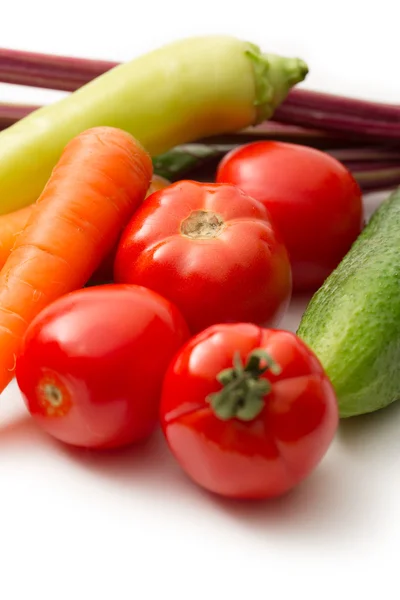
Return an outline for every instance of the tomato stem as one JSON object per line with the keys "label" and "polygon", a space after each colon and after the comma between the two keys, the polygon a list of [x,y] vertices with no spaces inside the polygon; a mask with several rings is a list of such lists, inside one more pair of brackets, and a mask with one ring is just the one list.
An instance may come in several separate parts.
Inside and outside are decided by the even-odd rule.
{"label": "tomato stem", "polygon": [[58,407],[62,405],[63,399],[63,395],[61,390],[56,386],[52,384],[45,384],[43,387],[43,393],[46,398],[47,402],[54,407]]}
{"label": "tomato stem", "polygon": [[222,216],[211,211],[203,210],[197,210],[191,212],[189,216],[181,223],[181,234],[192,239],[209,239],[219,237],[225,226]]}
{"label": "tomato stem", "polygon": [[243,366],[239,353],[235,353],[233,360],[233,367],[223,370],[218,374],[217,379],[224,387],[220,391],[209,395],[207,399],[216,416],[223,420],[234,418],[244,421],[250,421],[260,414],[264,406],[264,399],[271,389],[271,383],[266,379],[261,377],[268,369],[275,374],[279,374],[281,370],[278,364],[262,349],[255,349],[248,355],[247,365]]}
{"label": "tomato stem", "polygon": [[36,392],[39,404],[44,414],[50,417],[63,417],[68,413],[72,406],[72,401],[70,392],[57,375],[53,373],[52,374],[44,375],[40,380],[36,388]]}

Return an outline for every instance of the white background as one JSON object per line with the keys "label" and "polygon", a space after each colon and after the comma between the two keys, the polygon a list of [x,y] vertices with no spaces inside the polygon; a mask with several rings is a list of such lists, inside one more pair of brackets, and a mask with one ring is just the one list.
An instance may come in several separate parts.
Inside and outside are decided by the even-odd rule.
{"label": "white background", "polygon": [[[255,505],[222,501],[201,491],[184,476],[169,455],[159,434],[147,446],[105,456],[69,449],[44,436],[29,420],[14,383],[0,397],[0,599],[113,600],[159,598],[184,599],[317,598],[359,598],[385,594],[386,598],[398,598],[397,560],[400,535],[400,403],[377,414],[343,423],[328,454],[315,473],[293,493],[280,500]],[[302,56],[311,68],[304,87],[398,103],[400,97],[399,32],[395,1],[383,0],[372,5],[356,0],[325,2],[318,0],[221,2],[217,0],[145,2],[114,0],[105,3],[70,0],[62,3],[31,0],[2,3],[0,45],[12,48],[123,61],[180,36],[210,33],[229,33],[262,45],[263,50]],[[63,94],[0,85],[0,100],[38,103],[55,100]],[[295,300],[284,326],[295,329],[305,301]],[[365,198],[371,210],[381,198]]]}

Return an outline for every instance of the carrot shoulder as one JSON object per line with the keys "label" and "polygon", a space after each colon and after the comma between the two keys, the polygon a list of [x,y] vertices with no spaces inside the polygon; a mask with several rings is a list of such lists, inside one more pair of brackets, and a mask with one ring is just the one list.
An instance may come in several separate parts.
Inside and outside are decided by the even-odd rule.
{"label": "carrot shoulder", "polygon": [[76,137],[67,145],[46,186],[34,207],[23,230],[17,237],[13,248],[0,273],[0,393],[14,376],[15,365],[22,339],[29,324],[42,309],[57,298],[84,285],[115,243],[121,230],[127,222],[135,209],[144,199],[152,177],[152,163],[149,155],[131,135],[119,129],[108,127],[98,127],[86,131]]}
{"label": "carrot shoulder", "polygon": [[[30,216],[34,209],[34,205],[30,205],[10,213],[0,214],[0,269],[3,267],[11,251],[15,244],[17,237],[25,227]],[[112,251],[104,260],[97,271],[92,276],[97,280],[102,281],[112,276],[112,267],[114,259],[115,251]],[[151,182],[146,194],[146,198],[154,192],[170,185],[170,181],[154,173]],[[133,212],[135,211],[136,207],[133,207]]]}

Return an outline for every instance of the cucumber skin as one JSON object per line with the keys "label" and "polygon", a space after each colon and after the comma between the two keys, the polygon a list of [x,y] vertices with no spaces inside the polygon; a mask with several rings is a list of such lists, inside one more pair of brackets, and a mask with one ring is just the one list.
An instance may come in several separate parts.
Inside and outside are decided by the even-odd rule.
{"label": "cucumber skin", "polygon": [[310,348],[316,353],[333,385],[338,399],[340,417],[345,418],[375,411],[389,405],[400,397],[400,187],[382,203],[340,264],[313,296],[301,320],[297,333]]}

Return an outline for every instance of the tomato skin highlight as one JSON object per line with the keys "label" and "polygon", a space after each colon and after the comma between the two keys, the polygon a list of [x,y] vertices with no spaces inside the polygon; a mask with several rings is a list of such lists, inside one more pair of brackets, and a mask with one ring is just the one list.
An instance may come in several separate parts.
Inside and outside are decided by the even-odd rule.
{"label": "tomato skin highlight", "polygon": [[[223,496],[247,499],[264,499],[284,494],[309,475],[323,458],[333,439],[338,425],[338,410],[336,397],[332,386],[316,356],[295,334],[286,331],[260,328],[250,323],[217,324],[195,336],[185,343],[172,362],[165,376],[160,411],[162,429],[171,451],[187,475],[196,483],[209,491]],[[234,352],[239,351],[243,363],[256,347],[265,350],[281,368],[281,373],[277,375],[267,370],[263,376],[272,383],[270,391],[264,398],[264,406],[260,414],[250,421],[243,421],[237,418],[225,420],[219,418],[206,398],[222,388],[216,377],[218,373],[232,366]]]}
{"label": "tomato skin highlight", "polygon": [[348,169],[333,157],[324,152],[309,147],[281,142],[261,141],[244,145],[231,151],[219,163],[215,181],[235,184],[247,193],[263,203],[280,233],[288,250],[291,261],[294,291],[315,291],[343,258],[362,230],[364,219],[361,189]]}
{"label": "tomato skin highlight", "polygon": [[125,229],[118,247],[114,268],[114,278],[116,282],[137,284],[153,289],[171,300],[182,312],[193,334],[215,323],[222,322],[250,321],[262,325],[276,325],[286,311],[291,295],[291,273],[287,250],[271,224],[266,210],[259,202],[232,185],[207,184],[190,181],[180,181],[148,197]]}
{"label": "tomato skin highlight", "polygon": [[109,284],[80,290],[62,297],[39,314],[27,331],[21,353],[17,360],[16,373],[17,382],[29,412],[45,431],[59,440],[72,445],[90,448],[113,448],[127,445],[148,438],[158,425],[158,415],[163,376],[173,356],[189,336],[187,325],[176,307],[153,291],[137,286]]}

